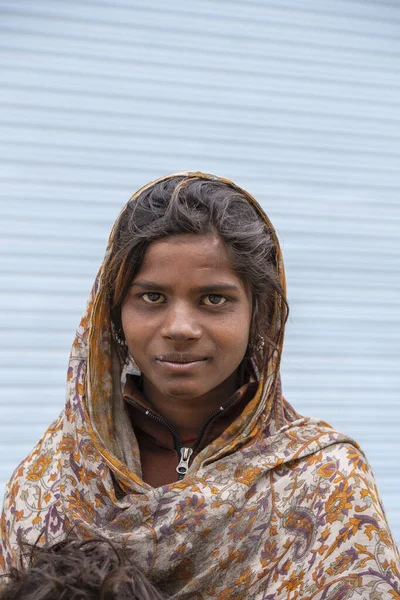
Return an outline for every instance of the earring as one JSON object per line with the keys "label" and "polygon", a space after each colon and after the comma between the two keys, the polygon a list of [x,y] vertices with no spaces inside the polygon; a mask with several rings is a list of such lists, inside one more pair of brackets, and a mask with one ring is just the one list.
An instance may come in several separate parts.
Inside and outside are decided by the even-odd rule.
{"label": "earring", "polygon": [[127,346],[122,329],[121,327],[119,330],[114,329],[114,337],[117,343],[122,347],[123,347]]}
{"label": "earring", "polygon": [[265,344],[265,340],[264,337],[258,334],[255,340],[252,345],[253,350],[254,354],[258,354],[262,352]]}

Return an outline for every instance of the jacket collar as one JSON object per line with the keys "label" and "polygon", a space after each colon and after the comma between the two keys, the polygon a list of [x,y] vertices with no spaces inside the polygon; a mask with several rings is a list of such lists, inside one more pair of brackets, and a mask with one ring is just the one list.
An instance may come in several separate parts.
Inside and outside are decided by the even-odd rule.
{"label": "jacket collar", "polygon": [[257,382],[251,382],[240,387],[226,403],[217,411],[209,416],[204,422],[197,439],[180,440],[172,425],[161,415],[155,411],[148,401],[144,397],[140,389],[140,378],[128,373],[123,393],[124,398],[134,431],[139,441],[170,450],[177,450],[177,445],[191,447],[195,444],[194,450],[196,454],[222,434],[225,429],[237,418],[257,391]]}

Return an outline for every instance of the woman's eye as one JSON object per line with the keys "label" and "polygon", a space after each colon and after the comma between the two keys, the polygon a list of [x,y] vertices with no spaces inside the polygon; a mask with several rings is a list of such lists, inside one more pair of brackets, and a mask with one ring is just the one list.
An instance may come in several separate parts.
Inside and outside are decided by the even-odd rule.
{"label": "woman's eye", "polygon": [[142,294],[142,297],[147,303],[158,304],[162,303],[164,301],[164,297],[163,294],[155,292],[150,292]]}
{"label": "woman's eye", "polygon": [[226,303],[228,299],[221,295],[214,294],[210,294],[203,298],[203,303],[208,306],[220,306]]}

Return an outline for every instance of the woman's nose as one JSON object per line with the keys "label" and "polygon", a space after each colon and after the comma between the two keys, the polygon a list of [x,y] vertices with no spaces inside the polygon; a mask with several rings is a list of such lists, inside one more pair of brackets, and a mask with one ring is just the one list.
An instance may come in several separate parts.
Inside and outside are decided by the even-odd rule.
{"label": "woman's nose", "polygon": [[199,339],[201,336],[201,329],[198,322],[196,320],[193,308],[183,303],[179,303],[169,307],[167,311],[164,314],[164,318],[161,329],[161,334],[163,337],[179,341],[182,341],[190,339]]}

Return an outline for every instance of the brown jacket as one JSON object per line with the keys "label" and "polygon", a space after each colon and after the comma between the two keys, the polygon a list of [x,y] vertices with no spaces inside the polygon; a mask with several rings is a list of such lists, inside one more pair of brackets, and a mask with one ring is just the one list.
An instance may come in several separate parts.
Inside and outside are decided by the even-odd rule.
{"label": "brown jacket", "polygon": [[[208,417],[203,424],[196,439],[180,440],[172,425],[165,419],[154,411],[147,402],[138,388],[138,378],[128,374],[124,392],[124,398],[126,402],[134,431],[139,445],[143,480],[153,487],[157,487],[174,482],[183,477],[189,465],[197,454],[218,437],[241,413],[247,404],[253,397],[257,389],[257,383],[250,383],[243,386],[223,405]],[[181,475],[176,471],[179,464]]]}

